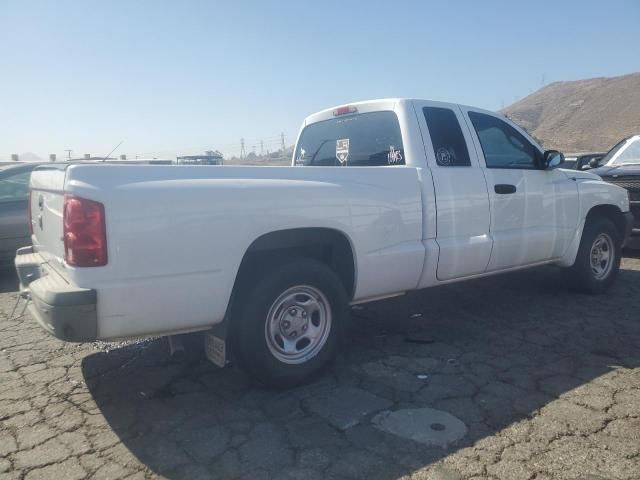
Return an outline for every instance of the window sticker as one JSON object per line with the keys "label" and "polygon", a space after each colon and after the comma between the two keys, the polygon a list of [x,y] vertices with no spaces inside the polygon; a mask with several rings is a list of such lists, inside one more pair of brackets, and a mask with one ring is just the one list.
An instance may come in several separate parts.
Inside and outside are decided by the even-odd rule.
{"label": "window sticker", "polygon": [[301,148],[300,151],[299,157],[295,159],[295,165],[304,165],[305,163],[305,158],[306,152],[304,148]]}
{"label": "window sticker", "polygon": [[388,155],[387,153],[388,164],[391,165],[395,165],[403,163],[403,157],[401,151],[394,146],[395,145],[390,145]]}
{"label": "window sticker", "polygon": [[452,156],[454,160],[456,155],[452,155],[450,151],[446,148],[444,147],[440,147],[437,152],[437,161],[438,165],[444,166],[448,166],[451,165],[452,161]]}
{"label": "window sticker", "polygon": [[336,157],[343,166],[347,164],[348,159],[349,155],[349,139],[337,139],[336,142]]}

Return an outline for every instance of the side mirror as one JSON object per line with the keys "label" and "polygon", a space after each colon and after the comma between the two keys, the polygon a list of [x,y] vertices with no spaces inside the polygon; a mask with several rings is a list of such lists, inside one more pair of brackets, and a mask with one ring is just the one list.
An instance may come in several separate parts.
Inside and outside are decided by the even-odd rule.
{"label": "side mirror", "polygon": [[544,169],[552,169],[557,167],[562,164],[565,160],[564,156],[561,152],[554,150],[548,150],[544,152],[543,159],[543,163]]}
{"label": "side mirror", "polygon": [[601,165],[599,164],[600,160],[600,157],[595,157],[590,160],[588,164],[590,168],[597,168]]}

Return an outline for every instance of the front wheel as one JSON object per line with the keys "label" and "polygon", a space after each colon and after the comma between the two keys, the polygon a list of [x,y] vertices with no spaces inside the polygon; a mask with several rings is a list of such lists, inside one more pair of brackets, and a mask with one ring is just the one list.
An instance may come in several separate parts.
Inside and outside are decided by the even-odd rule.
{"label": "front wheel", "polygon": [[283,387],[297,384],[319,372],[334,358],[340,341],[344,338],[348,316],[348,303],[344,286],[335,273],[325,265],[312,259],[298,258],[279,265],[269,266],[255,284],[243,292],[237,312],[232,319],[234,335],[234,350],[240,366],[260,382],[272,386]]}
{"label": "front wheel", "polygon": [[596,218],[589,221],[585,226],[577,256],[574,265],[567,270],[569,283],[574,289],[584,293],[595,294],[605,293],[613,283],[617,275],[621,260],[621,241],[619,233],[612,221],[606,218]]}

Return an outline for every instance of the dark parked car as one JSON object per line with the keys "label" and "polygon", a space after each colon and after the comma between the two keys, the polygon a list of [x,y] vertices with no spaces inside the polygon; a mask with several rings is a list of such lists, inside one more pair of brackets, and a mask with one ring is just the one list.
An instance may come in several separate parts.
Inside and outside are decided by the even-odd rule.
{"label": "dark parked car", "polygon": [[636,135],[631,137],[624,139],[614,146],[605,156],[598,160],[591,161],[590,166],[594,168],[589,171],[600,176],[604,181],[618,185],[624,188],[629,192],[630,208],[634,215],[635,221],[632,232],[632,242],[630,246],[639,246],[640,242],[640,135]]}
{"label": "dark parked car", "polygon": [[30,244],[30,231],[28,217],[28,193],[30,177],[32,170],[41,163],[12,163],[0,165],[0,266],[12,264],[17,248]]}
{"label": "dark parked car", "polygon": [[607,154],[604,152],[600,152],[598,153],[592,153],[581,155],[576,158],[575,163],[571,168],[573,168],[576,170],[583,170],[593,168],[591,165],[594,161],[598,162]]}

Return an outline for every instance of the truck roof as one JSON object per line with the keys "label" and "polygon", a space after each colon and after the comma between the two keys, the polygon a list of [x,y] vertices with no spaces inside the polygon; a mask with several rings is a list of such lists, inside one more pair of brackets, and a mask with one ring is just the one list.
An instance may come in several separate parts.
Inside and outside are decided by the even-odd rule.
{"label": "truck roof", "polygon": [[306,117],[304,121],[303,126],[329,119],[335,117],[334,112],[339,108],[349,106],[356,107],[359,113],[363,113],[382,110],[393,110],[399,103],[426,102],[430,102],[443,107],[454,107],[458,106],[491,113],[501,115],[499,113],[471,106],[449,102],[445,102],[427,99],[398,97],[394,98],[375,99],[346,103],[341,105],[337,105],[314,113]]}

